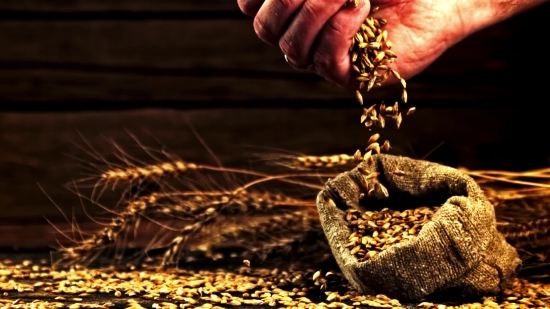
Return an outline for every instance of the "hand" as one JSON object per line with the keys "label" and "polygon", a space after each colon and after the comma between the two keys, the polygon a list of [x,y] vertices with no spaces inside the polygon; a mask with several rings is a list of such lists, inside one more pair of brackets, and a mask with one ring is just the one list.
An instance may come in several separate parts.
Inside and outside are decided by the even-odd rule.
{"label": "hand", "polygon": [[[544,2],[546,0],[371,0],[360,0],[357,9],[353,5],[342,8],[348,0],[238,0],[239,7],[246,15],[255,16],[254,28],[258,36],[267,43],[279,47],[292,63],[299,66],[306,66],[312,63],[315,72],[326,79],[344,88],[356,89],[357,85],[351,66],[351,60],[348,52],[351,40],[369,13],[371,6],[379,6],[379,10],[373,16],[387,19],[388,40],[393,42],[392,51],[396,52],[397,58],[392,68],[400,73],[403,78],[407,79],[421,72],[450,47],[476,31],[505,19],[517,13]],[[393,84],[397,80],[389,78],[386,84]]]}

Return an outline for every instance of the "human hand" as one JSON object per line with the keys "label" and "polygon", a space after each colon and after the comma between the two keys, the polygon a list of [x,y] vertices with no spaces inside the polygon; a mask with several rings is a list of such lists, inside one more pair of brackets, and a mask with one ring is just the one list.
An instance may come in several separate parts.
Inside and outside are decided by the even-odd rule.
{"label": "human hand", "polygon": [[[352,69],[349,48],[353,37],[369,13],[371,6],[378,6],[379,10],[372,16],[387,19],[388,40],[393,42],[392,50],[398,57],[390,67],[399,72],[403,78],[407,79],[421,72],[450,47],[471,34],[545,1],[545,0],[374,0],[359,0],[359,5],[342,8],[348,0],[238,0],[239,6],[244,13],[254,17],[254,28],[258,36],[267,43],[279,47],[291,63],[303,67],[313,64],[313,70],[322,77],[344,88],[357,89],[357,83]],[[391,76],[385,84],[395,83],[396,79]]]}

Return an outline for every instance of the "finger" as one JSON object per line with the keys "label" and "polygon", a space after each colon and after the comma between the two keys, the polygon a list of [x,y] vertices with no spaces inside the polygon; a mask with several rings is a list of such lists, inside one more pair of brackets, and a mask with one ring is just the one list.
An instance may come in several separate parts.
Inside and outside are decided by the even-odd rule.
{"label": "finger", "polygon": [[279,41],[279,46],[285,55],[286,54],[290,61],[297,65],[304,66],[311,63],[310,52],[312,46],[317,36],[322,30],[324,25],[341,9],[347,0],[307,0],[298,10],[290,25],[282,36]]}
{"label": "finger", "polygon": [[256,16],[256,15],[263,4],[265,0],[238,0],[238,5],[242,12],[247,15],[252,17]]}
{"label": "finger", "polygon": [[312,56],[314,64],[315,71],[326,79],[344,88],[355,88],[358,83],[354,80],[349,50],[352,39],[368,15],[370,10],[370,3],[366,0],[361,0],[357,8],[350,6],[340,11],[329,20],[319,35],[313,47],[313,52]]}
{"label": "finger", "polygon": [[289,23],[290,18],[293,16],[298,9],[306,0],[266,0],[259,10],[254,20],[254,29],[259,38],[271,45],[278,46],[279,39],[284,32]]}

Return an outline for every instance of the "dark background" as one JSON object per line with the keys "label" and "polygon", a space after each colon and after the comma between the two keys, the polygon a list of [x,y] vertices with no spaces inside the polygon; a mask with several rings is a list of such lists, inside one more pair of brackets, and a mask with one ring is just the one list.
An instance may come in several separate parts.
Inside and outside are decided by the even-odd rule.
{"label": "dark background", "polygon": [[[52,244],[51,227],[43,217],[62,224],[62,216],[48,196],[65,211],[82,216],[80,200],[62,184],[84,177],[86,163],[93,159],[89,151],[82,150],[84,138],[101,154],[108,155],[115,150],[108,140],[114,140],[137,157],[146,158],[128,132],[133,133],[154,149],[166,147],[181,158],[193,162],[210,162],[205,149],[189,127],[187,118],[223,162],[232,166],[250,166],[250,153],[288,150],[315,155],[352,152],[365,146],[370,132],[358,122],[361,112],[352,92],[342,90],[312,74],[295,71],[286,64],[280,51],[265,44],[255,36],[251,20],[240,12],[235,1],[161,0],[52,0],[2,0],[0,4],[0,211],[0,247],[15,245],[22,247]],[[475,34],[451,49],[425,71],[408,82],[409,104],[417,107],[417,113],[404,119],[401,129],[381,132],[393,143],[395,153],[434,161],[474,169],[521,170],[548,166],[550,150],[547,133],[548,76],[547,19],[550,14],[549,3]],[[398,86],[375,89],[365,97],[366,105],[397,99],[401,93]]]}

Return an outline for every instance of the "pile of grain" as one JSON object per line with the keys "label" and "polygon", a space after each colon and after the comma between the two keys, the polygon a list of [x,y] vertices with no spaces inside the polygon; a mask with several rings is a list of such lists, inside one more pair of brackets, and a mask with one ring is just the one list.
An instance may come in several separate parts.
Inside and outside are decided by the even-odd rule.
{"label": "pile of grain", "polygon": [[437,211],[438,207],[420,207],[415,209],[410,209],[402,211],[392,210],[386,208],[379,211],[367,211],[363,213],[355,209],[348,209],[345,215],[345,219],[349,224],[351,231],[349,238],[349,243],[345,245],[361,262],[374,257],[380,252],[397,243],[407,241],[419,233],[421,228],[430,221],[434,213]]}
{"label": "pile of grain", "polygon": [[[270,268],[258,268],[247,263],[237,269],[201,270],[175,270],[158,272],[154,270],[135,270],[119,271],[112,269],[89,269],[77,267],[63,270],[51,270],[46,259],[37,264],[27,260],[19,264],[5,259],[0,265],[0,308],[62,308],[77,309],[86,308],[107,309],[115,307],[134,308],[166,308],[170,309],[183,308],[216,308],[262,306],[285,308],[351,308],[365,306],[377,308],[404,308],[406,305],[383,295],[360,295],[357,291],[351,290],[340,273],[328,272],[323,276],[320,271],[306,270],[282,270]],[[550,284],[536,283],[517,279],[501,296],[481,298],[478,303],[458,304],[450,306],[424,301],[416,305],[422,308],[547,308],[550,301]]]}

